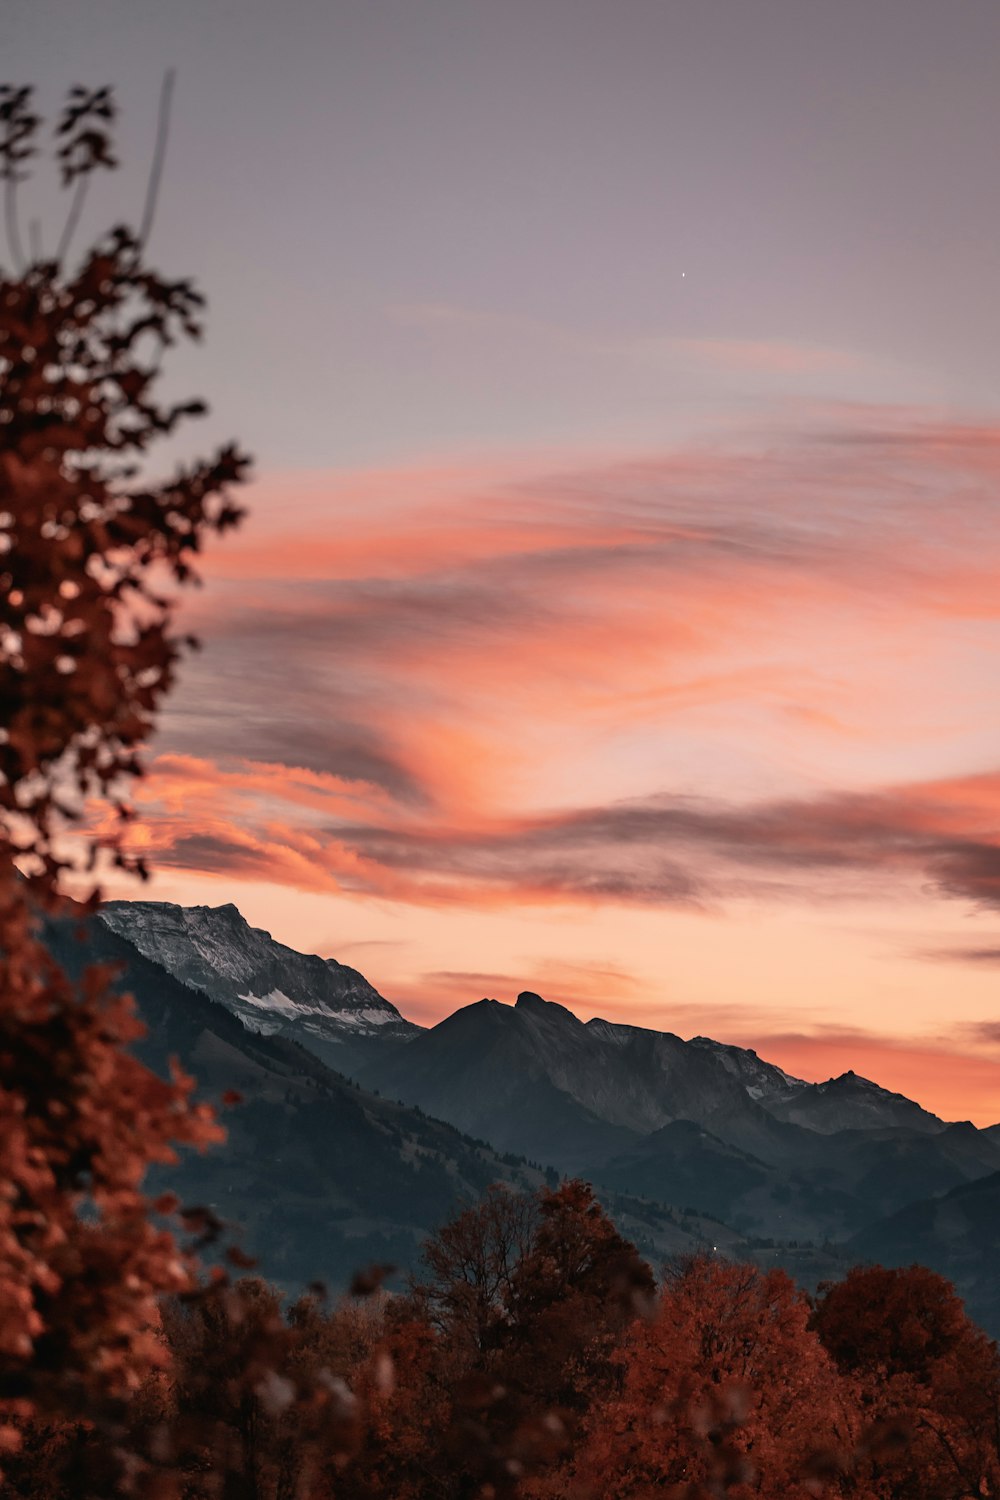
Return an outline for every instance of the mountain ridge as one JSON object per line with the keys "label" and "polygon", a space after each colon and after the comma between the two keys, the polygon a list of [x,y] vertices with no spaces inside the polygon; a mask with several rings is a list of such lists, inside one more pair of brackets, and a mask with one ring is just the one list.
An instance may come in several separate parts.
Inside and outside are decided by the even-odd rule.
{"label": "mountain ridge", "polygon": [[[246,924],[234,908],[180,908],[148,903],[115,903],[104,925],[158,953],[183,981],[221,1001],[242,1024],[294,1041],[370,1090],[450,1125],[508,1157],[540,1160],[620,1194],[633,1194],[724,1220],[738,1237],[839,1243],[929,1194],[941,1195],[1000,1169],[1000,1134],[943,1121],[916,1103],[850,1071],[818,1085],[799,1079],[747,1049],[701,1036],[692,1039],[596,1017],[584,1023],[572,1010],[524,989],[513,1006],[487,998],[459,1008],[428,1029],[414,1027],[361,975],[328,959],[299,954]],[[344,1023],[344,1012],[353,1007],[366,1032]],[[381,1020],[369,1026],[362,1013],[378,1005]]]}
{"label": "mountain ridge", "polygon": [[109,901],[98,912],[103,923],[187,986],[199,989],[238,1016],[249,1029],[297,1040],[338,1071],[355,1062],[373,1038],[400,1043],[421,1030],[402,1015],[359,971],[330,958],[301,953],[274,939],[266,930],[250,926],[234,904],[184,907],[174,903]]}
{"label": "mountain ridge", "polygon": [[[698,1053],[730,1074],[745,1094],[778,1117],[820,1131],[904,1123],[932,1134],[945,1129],[946,1123],[913,1101],[849,1070],[823,1081],[806,1081],[761,1058],[755,1050],[699,1035],[686,1040],[670,1032],[594,1017],[584,1023],[568,1006],[545,1000],[536,991],[522,990],[513,1007],[497,1000],[470,1002],[428,1029],[410,1021],[358,971],[331,958],[303,954],[247,923],[234,904],[184,907],[172,902],[106,901],[99,918],[171,974],[223,1003],[253,1029],[293,1036],[325,1059],[355,1064],[373,1055],[371,1048],[353,1049],[358,1041],[409,1042],[431,1034],[455,1016],[481,1004],[533,1018],[540,1029],[548,1029],[557,1017],[563,1026],[562,1043],[571,1031],[612,1042],[634,1059],[644,1050],[659,1053],[661,1066],[673,1057],[696,1069]],[[658,1128],[679,1114],[658,1116],[654,1105],[647,1128]],[[643,1118],[619,1121],[631,1128],[642,1128]]]}
{"label": "mountain ridge", "polygon": [[[235,1089],[243,1101],[222,1113],[228,1140],[204,1153],[184,1151],[177,1166],[153,1168],[145,1185],[151,1195],[170,1188],[185,1202],[207,1205],[236,1231],[244,1248],[259,1257],[261,1273],[290,1290],[323,1278],[335,1288],[346,1287],[354,1273],[373,1262],[390,1262],[404,1271],[415,1269],[423,1239],[496,1181],[522,1193],[559,1180],[553,1170],[511,1154],[499,1155],[488,1142],[471,1138],[452,1125],[372,1091],[337,1073],[295,1039],[250,1028],[224,1004],[179,980],[99,917],[72,916],[44,921],[48,951],[74,977],[92,962],[116,969],[115,988],[131,991],[148,1034],[133,1046],[143,1062],[164,1076],[175,1058],[195,1077],[199,1095],[215,1103]],[[601,1197],[631,1239],[653,1260],[696,1252],[716,1241],[734,1255],[750,1253],[744,1238],[726,1226],[616,1192]]]}

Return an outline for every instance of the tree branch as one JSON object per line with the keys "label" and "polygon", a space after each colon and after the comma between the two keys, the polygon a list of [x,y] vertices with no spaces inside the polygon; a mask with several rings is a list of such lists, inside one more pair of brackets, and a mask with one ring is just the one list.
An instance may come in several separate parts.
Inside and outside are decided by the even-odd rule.
{"label": "tree branch", "polygon": [[6,174],[4,197],[5,227],[6,235],[15,271],[19,275],[23,274],[26,264],[18,223],[16,195],[17,180],[12,170]]}
{"label": "tree branch", "polygon": [[144,250],[152,230],[158,199],[169,134],[170,113],[176,72],[170,68],[164,75],[160,97],[156,139],[144,207],[138,238],[140,250]]}
{"label": "tree branch", "polygon": [[56,253],[56,260],[61,263],[68,253],[72,239],[78,224],[86,198],[90,180],[89,173],[82,173],[77,179],[72,203]]}

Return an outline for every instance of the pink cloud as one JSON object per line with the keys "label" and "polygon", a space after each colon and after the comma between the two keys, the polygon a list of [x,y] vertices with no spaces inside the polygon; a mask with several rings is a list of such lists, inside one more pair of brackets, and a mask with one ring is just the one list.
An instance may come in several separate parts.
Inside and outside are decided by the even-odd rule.
{"label": "pink cloud", "polygon": [[[941,901],[991,929],[970,931],[967,953],[993,953],[1000,892],[1000,794],[992,722],[1000,543],[998,431],[904,411],[825,410],[796,435],[761,434],[738,450],[702,446],[631,460],[428,466],[378,475],[279,477],[260,489],[256,517],[215,569],[189,618],[207,647],[186,665],[149,780],[139,788],[135,839],[179,888],[199,873],[266,889],[281,908],[281,889],[339,898],[364,914],[365,934],[419,931],[441,913],[470,932],[507,932],[532,910],[548,930],[609,916],[608,974],[593,981],[573,970],[574,940],[523,976],[508,955],[531,946],[470,942],[462,955],[423,952],[394,964],[394,998],[430,1009],[519,986],[626,1018],[655,1011],[663,995],[650,981],[664,912],[683,925],[755,909],[826,912],[834,900],[864,900],[875,922],[895,902],[917,911]],[[802,1041],[794,1022],[770,1024],[783,1066],[825,1077],[842,1063],[903,1087],[909,1074],[825,1035]],[[614,932],[646,921],[643,978],[628,988],[629,958],[614,950]],[[955,961],[947,983],[972,987],[987,961]],[[934,974],[924,955],[905,954],[903,971]],[[719,976],[716,1002],[741,976]],[[972,1087],[985,1077],[961,1062]],[[916,1049],[913,1076],[930,1060]]]}
{"label": "pink cloud", "polygon": [[692,356],[712,368],[738,372],[747,371],[784,375],[800,375],[831,372],[849,372],[858,368],[858,357],[845,351],[772,340],[700,339],[671,339],[671,346],[681,353]]}
{"label": "pink cloud", "polygon": [[527,816],[479,814],[467,797],[450,820],[435,812],[407,817],[382,794],[369,802],[343,781],[288,768],[247,763],[216,767],[207,761],[166,755],[140,789],[129,846],[168,866],[419,904],[480,908],[540,904],[713,907],[748,896],[776,900],[807,890],[812,901],[884,890],[888,879],[901,891],[923,888],[986,910],[1000,909],[1000,773],[904,785],[868,793],[842,793],[742,805],[664,796]]}

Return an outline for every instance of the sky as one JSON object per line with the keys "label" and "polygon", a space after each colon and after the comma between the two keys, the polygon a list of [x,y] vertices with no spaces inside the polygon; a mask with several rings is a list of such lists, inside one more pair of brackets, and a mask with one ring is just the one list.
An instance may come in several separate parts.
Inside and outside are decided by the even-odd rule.
{"label": "sky", "polygon": [[[411,1018],[430,1024],[463,1003],[529,988],[591,1014],[739,1043],[811,1080],[853,1068],[953,1118],[1000,1121],[1000,712],[997,707],[1000,537],[1000,196],[995,189],[1000,12],[993,0],[603,0],[365,0],[365,4],[243,0],[0,0],[4,73],[53,109],[67,85],[113,83],[122,106],[121,169],[92,194],[85,234],[141,212],[163,69],[177,68],[176,102],[151,254],[171,274],[194,273],[210,299],[205,345],[174,352],[169,388],[208,396],[213,411],[161,464],[237,435],[257,459],[245,527],[206,557],[204,586],[182,610],[205,649],[188,662],[152,747],[136,834],[158,871],[142,895],[199,904],[230,901],[282,941],[356,965]],[[23,205],[54,243],[63,206],[42,180]]]}

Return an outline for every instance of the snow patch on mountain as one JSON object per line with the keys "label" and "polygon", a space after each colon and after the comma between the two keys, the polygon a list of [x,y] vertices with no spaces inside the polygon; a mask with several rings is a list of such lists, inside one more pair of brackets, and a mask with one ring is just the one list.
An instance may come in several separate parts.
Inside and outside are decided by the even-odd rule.
{"label": "snow patch on mountain", "polygon": [[754,1049],[718,1042],[703,1036],[696,1036],[690,1040],[690,1045],[711,1053],[729,1074],[739,1080],[750,1098],[765,1104],[787,1097],[794,1091],[807,1086],[806,1081],[788,1073],[777,1065],[762,1060]]}
{"label": "snow patch on mountain", "polygon": [[304,1008],[298,1006],[288,997],[279,990],[275,989],[266,996],[257,996],[250,993],[239,995],[239,999],[268,1011],[285,1011],[291,1014],[300,1014]]}
{"label": "snow patch on mountain", "polygon": [[303,1020],[308,1017],[319,1016],[330,1022],[355,1028],[379,1027],[394,1024],[400,1017],[392,1009],[372,1007],[334,1011],[325,1006],[299,1004],[277,988],[263,996],[247,993],[237,996],[240,1000],[273,1015],[280,1015]]}

